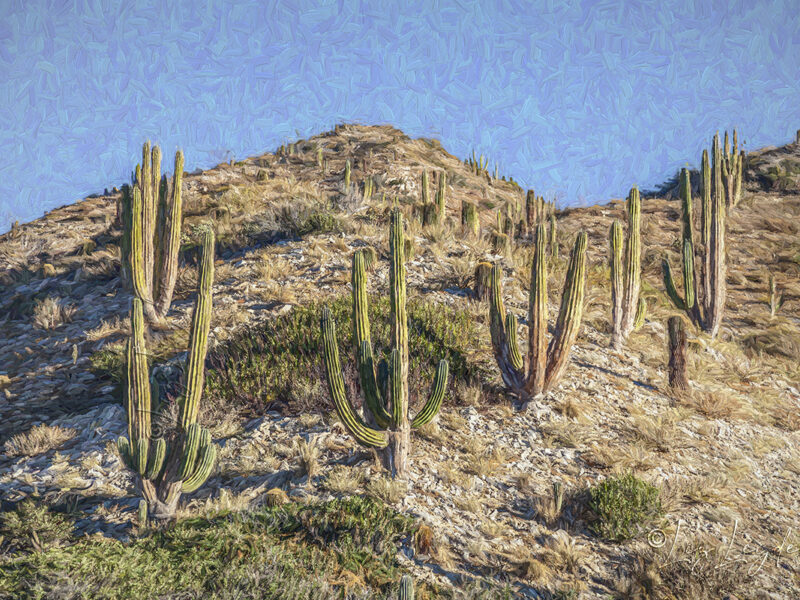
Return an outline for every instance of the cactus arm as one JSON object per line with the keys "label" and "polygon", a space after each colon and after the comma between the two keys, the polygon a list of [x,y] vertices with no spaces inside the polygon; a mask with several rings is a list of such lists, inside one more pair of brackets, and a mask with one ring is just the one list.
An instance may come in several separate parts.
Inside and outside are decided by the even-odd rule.
{"label": "cactus arm", "polygon": [[504,382],[510,388],[518,390],[521,386],[522,373],[514,367],[513,361],[508,343],[508,335],[506,329],[506,313],[502,298],[501,271],[499,264],[494,264],[492,271],[492,278],[490,308],[490,331],[494,354]]}
{"label": "cactus arm", "polygon": [[663,280],[667,295],[677,310],[686,310],[686,305],[680,296],[675,285],[669,260],[665,257],[662,261],[662,268]]}
{"label": "cactus arm", "polygon": [[509,358],[514,368],[519,371],[522,371],[524,367],[524,362],[519,349],[517,334],[517,318],[509,311],[506,316],[506,329],[509,354]]}
{"label": "cactus arm", "polygon": [[354,335],[356,350],[357,353],[363,342],[370,343],[370,327],[368,315],[368,303],[366,291],[366,262],[364,252],[359,250],[352,255],[352,275]]}
{"label": "cactus arm", "polygon": [[152,272],[154,253],[153,241],[154,237],[155,213],[155,200],[152,193],[152,155],[150,142],[146,141],[143,146],[142,155],[142,165],[140,185],[143,210],[142,215],[142,255],[144,266],[144,279],[146,288],[148,292],[148,298],[152,299]]}
{"label": "cactus arm", "polygon": [[368,427],[353,409],[346,397],[345,388],[340,366],[334,322],[329,310],[326,306],[322,311],[321,323],[324,351],[324,359],[329,390],[337,413],[341,421],[349,433],[362,445],[369,447],[385,447],[387,443],[386,437],[381,431]]}
{"label": "cactus arm", "polygon": [[210,476],[216,460],[217,452],[216,444],[209,442],[201,448],[196,461],[195,467],[190,476],[182,481],[181,488],[181,492],[186,493],[190,493],[196,491]]}
{"label": "cactus arm", "polygon": [[400,583],[399,596],[399,600],[415,600],[415,594],[414,581],[411,576],[407,575],[402,575]]}
{"label": "cactus arm", "polygon": [[127,343],[126,368],[127,368],[126,399],[128,417],[129,439],[133,446],[140,439],[149,440],[151,429],[151,390],[149,382],[149,373],[144,334],[144,326],[143,305],[140,299],[134,298],[132,302],[131,319],[132,334]]}
{"label": "cactus arm", "polygon": [[639,190],[633,186],[627,200],[627,233],[624,252],[625,268],[624,278],[625,284],[623,307],[622,335],[625,339],[634,327],[641,284],[641,202]]}
{"label": "cactus arm", "polygon": [[683,267],[684,304],[687,310],[690,311],[694,310],[696,298],[695,293],[694,258],[694,247],[690,239],[684,239],[683,248],[683,259],[682,263]]}
{"label": "cactus arm", "polygon": [[571,253],[563,291],[561,305],[553,337],[548,347],[548,358],[543,391],[548,391],[559,379],[567,365],[571,348],[579,331],[582,317],[585,286],[585,271],[587,236],[585,232],[580,232],[577,236]]}
{"label": "cactus arm", "polygon": [[436,415],[439,411],[443,400],[447,384],[449,371],[449,363],[445,360],[441,360],[438,365],[431,393],[427,401],[423,407],[416,415],[411,424],[411,428],[417,428],[430,422]]}
{"label": "cactus arm", "polygon": [[184,166],[184,157],[182,151],[178,150],[175,155],[175,161],[172,185],[171,200],[167,204],[167,195],[165,189],[162,197],[164,217],[168,217],[168,227],[164,228],[163,238],[161,242],[161,252],[159,256],[160,271],[158,285],[158,296],[156,302],[156,311],[162,318],[168,312],[172,299],[178,271],[178,255],[180,251],[180,245],[182,218],[182,177]]}
{"label": "cactus arm", "polygon": [[547,361],[547,342],[546,338],[548,317],[546,248],[547,241],[544,222],[540,220],[535,232],[534,247],[534,256],[531,268],[531,285],[529,293],[529,303],[528,320],[529,328],[528,351],[528,372],[525,386],[526,392],[533,397],[543,391]]}
{"label": "cactus arm", "polygon": [[180,464],[177,475],[181,479],[188,478],[193,471],[200,446],[203,429],[198,423],[191,423],[188,427],[183,444]]}
{"label": "cactus arm", "polygon": [[[709,257],[710,271],[707,275],[712,296],[707,300],[708,307],[705,313],[704,329],[709,332],[712,338],[716,336],[722,320],[726,295],[726,285],[725,240],[726,202],[721,189],[714,196],[712,200],[712,215],[709,245]],[[717,137],[716,151],[714,158],[715,163],[719,164],[719,146]],[[720,180],[718,172],[715,177],[715,184]]]}
{"label": "cactus arm", "polygon": [[392,417],[386,410],[379,391],[376,379],[372,352],[368,341],[363,340],[359,352],[358,364],[360,375],[360,379],[366,405],[369,410],[372,414],[378,427],[382,429],[388,428],[391,422]]}
{"label": "cactus arm", "polygon": [[149,446],[149,440],[140,437],[135,444],[135,450],[134,463],[136,472],[143,476],[146,472],[147,468],[147,462]]}
{"label": "cactus arm", "polygon": [[617,348],[622,344],[623,299],[622,254],[622,227],[620,222],[616,220],[612,223],[609,234],[609,259],[611,286],[612,306],[612,347]]}
{"label": "cactus arm", "polygon": [[186,392],[180,404],[180,427],[185,431],[191,424],[196,422],[200,399],[203,391],[205,364],[212,306],[212,288],[214,276],[214,234],[209,228],[204,235],[202,256],[200,268],[197,298],[192,317],[190,333],[190,347],[186,370]]}
{"label": "cactus arm", "polygon": [[152,445],[147,469],[144,477],[151,480],[156,479],[160,474],[165,462],[167,445],[165,440],[162,437],[153,441]]}
{"label": "cactus arm", "polygon": [[644,323],[646,315],[647,309],[647,304],[646,300],[641,296],[637,304],[637,308],[633,325],[633,331],[637,330],[642,327]]}
{"label": "cactus arm", "polygon": [[120,457],[124,465],[131,470],[135,470],[135,466],[131,450],[131,446],[128,438],[121,436],[117,439],[117,446]]}

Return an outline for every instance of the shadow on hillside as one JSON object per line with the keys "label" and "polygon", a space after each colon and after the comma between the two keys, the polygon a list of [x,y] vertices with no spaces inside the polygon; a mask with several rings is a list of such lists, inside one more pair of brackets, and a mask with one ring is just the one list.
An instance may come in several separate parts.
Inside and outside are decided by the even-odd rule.
{"label": "shadow on hillside", "polygon": [[610,369],[579,360],[575,360],[576,364],[582,367],[599,371],[607,375],[622,379],[629,379],[637,386],[650,391],[658,391],[658,388],[638,380],[629,378],[629,376]]}

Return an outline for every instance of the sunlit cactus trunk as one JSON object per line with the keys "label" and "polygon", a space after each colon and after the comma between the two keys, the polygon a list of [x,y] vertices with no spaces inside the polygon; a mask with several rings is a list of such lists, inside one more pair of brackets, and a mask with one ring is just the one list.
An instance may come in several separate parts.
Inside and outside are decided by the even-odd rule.
{"label": "sunlit cactus trunk", "polygon": [[461,216],[462,230],[467,234],[475,238],[479,237],[480,229],[477,208],[474,203],[466,201],[462,201],[462,209]]}
{"label": "sunlit cactus trunk", "polygon": [[611,344],[613,348],[619,350],[627,339],[631,332],[643,323],[646,306],[644,299],[640,297],[641,279],[641,203],[639,191],[635,186],[630,192],[626,204],[627,227],[624,245],[621,223],[615,220],[610,231],[610,263],[612,290],[612,333]]}
{"label": "sunlit cactus trunk", "polygon": [[181,151],[176,152],[171,194],[168,179],[160,174],[161,152],[157,145],[151,149],[149,142],[144,144],[142,165],[137,165],[133,183],[122,187],[122,276],[126,284],[143,303],[145,315],[150,323],[160,322],[169,311],[177,277],[182,219],[182,200],[181,191],[183,167],[183,156]]}
{"label": "sunlit cactus trunk", "polygon": [[329,390],[339,418],[349,433],[362,445],[380,450],[383,464],[392,477],[405,478],[408,472],[408,459],[411,429],[429,423],[439,411],[447,383],[448,363],[444,359],[439,363],[431,393],[426,403],[413,419],[409,418],[408,359],[408,336],[406,300],[405,245],[402,214],[398,207],[392,211],[390,230],[390,292],[392,349],[387,362],[388,370],[388,385],[384,388],[378,385],[371,345],[363,254],[359,250],[353,257],[353,316],[357,366],[367,415],[363,418],[355,411],[347,398],[340,364],[334,321],[327,306],[323,309],[321,322],[325,366]]}
{"label": "sunlit cactus trunk", "polygon": [[702,233],[698,259],[694,240],[691,190],[688,169],[681,169],[680,191],[682,206],[682,249],[683,297],[678,291],[673,278],[669,261],[665,258],[662,263],[665,288],[674,306],[680,310],[684,310],[689,318],[696,326],[715,337],[719,330],[723,316],[726,293],[725,233],[727,204],[725,195],[734,189],[723,185],[723,154],[717,133],[712,144],[711,166],[709,168],[707,152],[703,154],[702,176],[703,180],[701,225]]}
{"label": "sunlit cactus trunk", "polygon": [[118,450],[125,465],[136,473],[139,486],[152,517],[160,520],[173,518],[182,493],[190,493],[199,488],[210,476],[216,459],[216,446],[212,443],[210,433],[196,422],[199,402],[204,385],[204,367],[210,324],[214,245],[213,233],[209,230],[205,234],[197,297],[190,329],[190,347],[185,372],[185,393],[179,400],[180,417],[176,430],[165,436],[163,432],[153,433],[151,422],[151,394],[144,334],[145,329],[143,303],[139,297],[133,297],[131,315],[132,334],[127,343],[125,400],[128,418],[128,437],[118,438]]}
{"label": "sunlit cactus trunk", "polygon": [[549,391],[558,383],[566,368],[571,348],[577,336],[582,317],[585,282],[585,267],[587,236],[585,232],[579,232],[571,253],[554,334],[550,342],[546,346],[547,318],[547,291],[546,246],[547,232],[544,223],[540,223],[536,229],[534,258],[531,268],[531,286],[529,294],[529,341],[526,373],[525,363],[519,351],[516,332],[517,324],[513,315],[506,313],[502,299],[501,270],[498,264],[493,266],[490,311],[490,332],[494,354],[504,383],[510,391],[525,400]]}

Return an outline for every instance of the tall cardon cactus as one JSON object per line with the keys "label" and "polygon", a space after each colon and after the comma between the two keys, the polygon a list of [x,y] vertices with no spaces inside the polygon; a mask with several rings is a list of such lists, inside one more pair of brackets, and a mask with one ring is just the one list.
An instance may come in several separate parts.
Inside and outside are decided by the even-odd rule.
{"label": "tall cardon cactus", "polygon": [[212,231],[205,233],[198,288],[198,295],[191,321],[189,353],[185,370],[185,393],[179,400],[179,418],[177,430],[168,434],[155,436],[151,424],[151,392],[144,329],[143,302],[137,297],[133,298],[131,317],[132,334],[127,343],[125,400],[128,419],[128,437],[119,437],[118,442],[119,452],[125,465],[136,473],[141,492],[148,505],[151,516],[157,519],[169,519],[174,516],[181,494],[195,491],[208,479],[216,459],[216,446],[212,443],[209,431],[197,424],[197,415],[204,382],[204,365],[206,356],[212,303],[212,288],[214,272],[214,239]]}
{"label": "tall cardon cactus", "polygon": [[339,418],[351,435],[363,446],[381,450],[383,464],[393,477],[406,478],[408,470],[408,458],[411,429],[429,423],[439,411],[444,395],[448,377],[448,364],[445,359],[439,362],[432,390],[426,403],[413,419],[409,419],[408,360],[408,332],[406,308],[406,283],[402,213],[396,208],[392,211],[390,231],[391,268],[390,273],[390,292],[392,349],[388,360],[382,360],[377,371],[386,375],[379,386],[372,352],[363,254],[359,251],[354,254],[352,274],[353,298],[353,320],[356,360],[365,406],[365,420],[355,411],[347,398],[340,364],[334,321],[328,308],[323,309],[321,323],[327,379],[331,396]]}
{"label": "tall cardon cactus", "polygon": [[143,163],[137,166],[133,183],[122,187],[122,223],[123,227],[122,248],[123,278],[143,304],[145,317],[152,323],[163,320],[170,308],[178,271],[182,218],[182,200],[181,191],[184,160],[181,150],[176,152],[173,177],[170,184],[166,176],[160,176],[161,152],[158,146],[151,147],[148,141],[143,146]]}
{"label": "tall cardon cactus", "polygon": [[617,220],[613,221],[610,233],[610,254],[609,258],[611,277],[612,309],[612,333],[611,344],[614,349],[620,349],[632,331],[639,328],[645,319],[646,305],[644,298],[640,297],[641,277],[641,237],[640,233],[641,215],[641,203],[639,191],[635,186],[631,190],[626,203],[627,229],[623,248],[623,232],[621,223]]}
{"label": "tall cardon cactus", "polygon": [[709,166],[708,153],[704,150],[702,164],[702,188],[700,245],[698,250],[695,245],[693,209],[688,169],[682,169],[680,177],[680,193],[682,204],[682,245],[683,297],[679,292],[674,281],[669,260],[664,258],[662,265],[665,288],[670,299],[677,309],[686,311],[687,316],[695,325],[713,337],[717,335],[722,320],[726,294],[725,228],[726,224],[726,188],[722,181],[723,160],[718,133],[714,138],[712,146],[712,165]]}
{"label": "tall cardon cactus", "polygon": [[504,382],[509,390],[526,400],[552,389],[558,382],[567,367],[570,350],[577,336],[582,317],[585,288],[585,267],[587,236],[585,232],[578,233],[571,253],[554,334],[548,345],[546,339],[548,317],[546,251],[547,230],[541,222],[536,228],[534,258],[532,263],[528,318],[529,336],[529,350],[526,362],[520,353],[517,341],[517,322],[513,314],[506,312],[502,299],[501,278],[502,274],[500,266],[495,263],[492,273],[492,292],[490,306],[490,329],[494,354]]}

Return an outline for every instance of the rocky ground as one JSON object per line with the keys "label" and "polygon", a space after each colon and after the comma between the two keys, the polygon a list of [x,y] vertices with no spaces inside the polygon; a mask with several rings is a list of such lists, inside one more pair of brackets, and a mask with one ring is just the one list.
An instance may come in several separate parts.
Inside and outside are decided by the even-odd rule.
{"label": "rocky ground", "polygon": [[[744,199],[729,218],[727,312],[719,340],[692,333],[691,394],[675,398],[666,385],[664,322],[672,312],[660,281],[660,256],[678,248],[678,201],[653,198],[643,200],[644,294],[650,304],[646,323],[621,353],[609,350],[609,287],[606,263],[608,225],[624,215],[621,203],[558,212],[560,256],[551,273],[551,323],[557,310],[565,258],[578,229],[588,230],[590,243],[584,323],[566,376],[557,390],[523,410],[500,392],[489,345],[487,306],[468,297],[472,270],[479,259],[503,261],[507,308],[524,317],[531,243],[522,237],[508,256],[494,255],[487,240],[466,241],[456,225],[464,198],[480,204],[484,232],[490,229],[497,207],[524,198],[515,184],[475,173],[431,140],[411,140],[392,128],[346,126],[300,144],[294,155],[267,154],[185,177],[187,249],[196,225],[211,220],[219,240],[211,343],[218,348],[243,331],[314,301],[348,293],[350,252],[367,244],[387,253],[385,211],[396,194],[405,208],[416,250],[408,268],[408,286],[419,297],[467,312],[476,325],[468,344],[489,376],[482,382],[455,382],[438,419],[415,436],[408,484],[386,480],[371,453],[359,448],[328,410],[278,403],[259,414],[245,411],[214,423],[221,458],[212,480],[188,498],[182,516],[223,508],[243,510],[263,503],[268,490],[281,487],[293,501],[312,502],[342,495],[369,494],[431,526],[436,540],[426,555],[407,548],[401,558],[418,579],[451,586],[481,576],[509,583],[519,597],[546,597],[555,590],[571,589],[580,598],[633,597],[672,578],[741,598],[795,598],[800,588],[800,433],[800,198],[783,189],[764,189],[764,179],[752,174]],[[0,445],[0,486],[5,505],[33,495],[46,502],[71,502],[81,512],[77,532],[128,538],[138,502],[129,473],[122,467],[113,442],[127,429],[118,383],[97,358],[124,339],[129,294],[120,286],[114,193],[66,206],[0,237]],[[659,488],[665,515],[628,543],[602,540],[588,529],[584,490],[608,477],[630,471]],[[196,272],[188,249],[167,331],[159,334],[153,352],[169,366],[182,358]],[[412,217],[411,200],[417,196],[422,168],[447,170],[449,226],[424,231]],[[325,206],[338,221],[334,231],[286,232],[287,222],[297,224],[297,207]],[[353,181],[375,174],[388,198],[365,201],[340,186],[345,157],[353,159]],[[27,434],[44,423],[64,439],[32,449],[23,447]],[[768,274],[775,275],[784,300],[776,317],[769,315]],[[371,290],[386,295],[389,267],[382,263],[370,277]],[[563,508],[554,509],[551,488],[558,481],[567,490]],[[751,171],[772,163],[753,152]],[[316,164],[315,146],[325,149],[325,170]]]}

